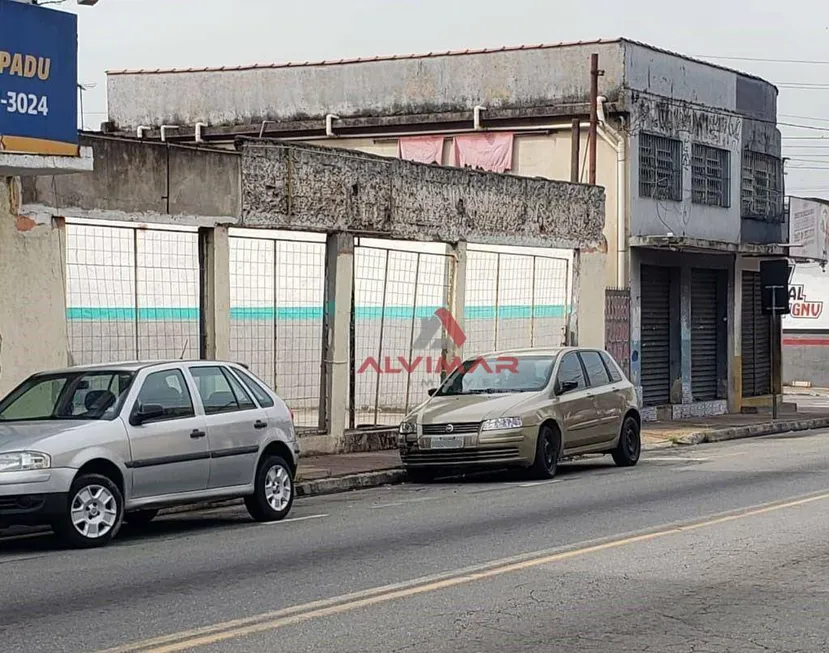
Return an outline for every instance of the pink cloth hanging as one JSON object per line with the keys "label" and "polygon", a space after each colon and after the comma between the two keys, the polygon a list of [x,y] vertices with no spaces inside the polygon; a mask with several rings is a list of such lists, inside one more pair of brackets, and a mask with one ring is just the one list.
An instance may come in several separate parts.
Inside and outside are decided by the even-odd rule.
{"label": "pink cloth hanging", "polygon": [[415,136],[413,137],[406,137],[398,139],[398,156],[403,159],[420,163],[432,164],[433,163],[441,164],[443,157],[444,136]]}
{"label": "pink cloth hanging", "polygon": [[454,136],[454,165],[461,167],[467,167],[502,173],[512,169],[514,133],[499,132],[497,133],[486,133]]}

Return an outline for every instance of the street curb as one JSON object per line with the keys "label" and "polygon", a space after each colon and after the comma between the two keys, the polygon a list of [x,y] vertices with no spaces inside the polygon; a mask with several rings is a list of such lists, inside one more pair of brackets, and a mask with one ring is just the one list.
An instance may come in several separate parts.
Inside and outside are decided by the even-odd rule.
{"label": "street curb", "polygon": [[[781,421],[696,432],[678,438],[671,443],[660,443],[644,447],[645,450],[663,449],[675,446],[689,446],[762,436],[779,433],[802,431],[829,427],[829,418],[816,418]],[[296,497],[320,496],[401,483],[406,479],[406,471],[401,467],[382,470],[296,482]],[[241,499],[213,501],[174,507],[162,510],[163,514],[176,514],[219,509],[243,504]]]}
{"label": "street curb", "polygon": [[[390,469],[332,477],[308,481],[297,482],[295,488],[297,497],[305,497],[326,495],[401,483],[406,477],[405,471],[401,468],[390,468]],[[244,500],[237,498],[196,503],[162,509],[161,514],[168,515],[213,510],[242,505]]]}
{"label": "street curb", "polygon": [[829,427],[829,418],[816,418],[814,419],[801,419],[773,422],[697,432],[677,438],[674,442],[680,446],[692,446],[704,443],[710,443],[755,437],[787,432],[794,432]]}
{"label": "street curb", "polygon": [[401,483],[406,477],[405,471],[401,468],[393,468],[391,469],[327,478],[300,483],[296,485],[297,496],[317,496],[345,492],[353,490],[370,488],[385,485]]}

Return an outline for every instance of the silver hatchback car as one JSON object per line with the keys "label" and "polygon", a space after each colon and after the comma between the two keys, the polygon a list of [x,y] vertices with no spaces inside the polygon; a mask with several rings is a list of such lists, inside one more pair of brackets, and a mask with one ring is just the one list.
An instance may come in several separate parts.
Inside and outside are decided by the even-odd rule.
{"label": "silver hatchback car", "polygon": [[276,521],[287,517],[294,499],[294,481],[299,451],[291,412],[282,400],[241,364],[213,361],[178,361],[87,366],[34,374],[0,401],[0,527],[14,525],[50,525],[64,543],[81,548],[105,545],[117,534],[123,522],[145,523],[153,519],[161,508],[206,500],[243,497],[250,515],[257,521]]}

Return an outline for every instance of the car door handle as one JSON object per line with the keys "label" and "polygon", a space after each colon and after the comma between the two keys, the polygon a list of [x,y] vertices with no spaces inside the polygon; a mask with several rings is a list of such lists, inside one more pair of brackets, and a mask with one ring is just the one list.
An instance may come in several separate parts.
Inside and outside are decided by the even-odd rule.
{"label": "car door handle", "polygon": [[191,432],[190,437],[193,439],[198,439],[206,436],[206,432],[198,429],[196,429]]}
{"label": "car door handle", "polygon": [[265,422],[261,420],[257,420],[254,424],[255,429],[263,429],[268,427],[267,422]]}

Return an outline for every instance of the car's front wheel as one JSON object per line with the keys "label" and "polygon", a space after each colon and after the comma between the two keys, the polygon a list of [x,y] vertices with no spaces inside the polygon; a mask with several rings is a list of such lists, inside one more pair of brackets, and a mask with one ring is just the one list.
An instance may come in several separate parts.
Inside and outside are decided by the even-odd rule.
{"label": "car's front wheel", "polygon": [[630,416],[627,416],[623,423],[618,444],[616,448],[612,453],[613,460],[617,466],[624,467],[631,467],[636,465],[639,459],[641,452],[641,443],[640,426],[637,420]]}
{"label": "car's front wheel", "polygon": [[266,457],[261,461],[257,470],[254,494],[245,498],[245,504],[249,513],[256,521],[265,522],[279,521],[287,516],[291,509],[295,494],[295,488],[291,469],[287,462],[279,456],[272,455]]}
{"label": "car's front wheel", "polygon": [[530,470],[531,475],[538,479],[551,479],[556,475],[560,449],[560,437],[558,429],[548,424],[544,424],[540,429],[537,441],[535,457],[533,464]]}
{"label": "car's front wheel", "polygon": [[75,479],[70,489],[68,500],[63,512],[52,526],[61,542],[73,548],[90,548],[104,546],[114,538],[122,524],[124,512],[124,503],[122,494],[116,484],[109,478],[96,474],[83,474]]}

